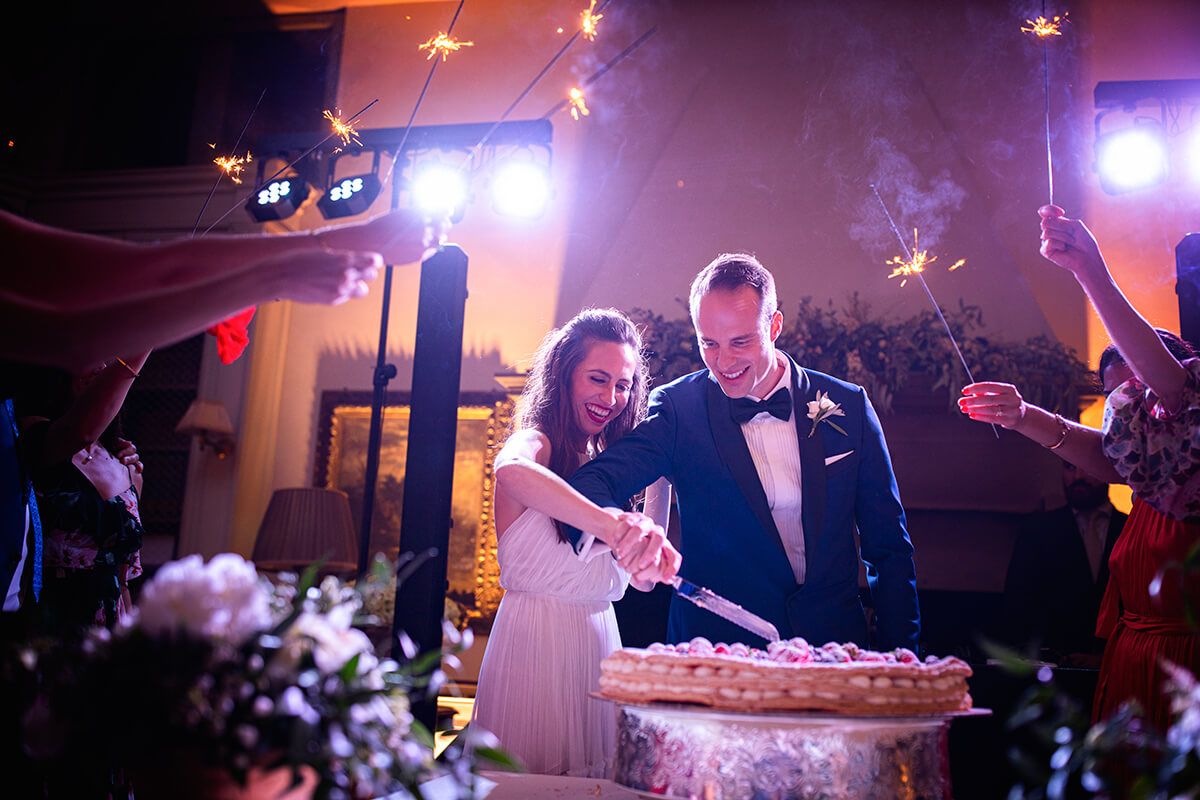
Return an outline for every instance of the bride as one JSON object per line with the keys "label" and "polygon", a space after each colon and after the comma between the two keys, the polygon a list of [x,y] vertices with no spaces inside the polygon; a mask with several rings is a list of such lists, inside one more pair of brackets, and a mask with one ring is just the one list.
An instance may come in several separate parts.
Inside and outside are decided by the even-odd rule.
{"label": "bride", "polygon": [[[599,661],[621,645],[612,602],[622,597],[629,581],[643,591],[675,577],[681,556],[667,540],[662,525],[641,513],[597,506],[570,487],[563,479],[598,452],[633,428],[646,414],[648,388],[639,335],[631,321],[618,311],[588,309],[548,335],[540,345],[509,437],[495,461],[494,502],[501,584],[506,591],[496,615],[482,663],[474,708],[476,724],[495,733],[503,746],[534,773],[603,777],[615,746],[615,714],[611,704],[588,696],[598,689]],[[566,538],[563,522],[585,532],[576,552]]]}

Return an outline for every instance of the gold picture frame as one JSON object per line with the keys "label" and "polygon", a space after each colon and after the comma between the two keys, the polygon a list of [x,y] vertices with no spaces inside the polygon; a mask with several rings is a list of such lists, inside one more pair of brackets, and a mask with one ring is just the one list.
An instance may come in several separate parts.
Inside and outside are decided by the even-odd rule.
{"label": "gold picture frame", "polygon": [[[451,526],[447,559],[448,596],[463,610],[467,623],[480,631],[489,629],[503,593],[499,581],[494,520],[491,505],[494,456],[508,428],[514,404],[512,396],[500,392],[461,394],[456,439]],[[370,392],[325,392],[323,398],[314,484],[347,492],[356,522],[361,520],[370,415]],[[371,531],[371,551],[395,560],[398,555],[410,408],[407,393],[389,393],[384,407],[381,443]]]}

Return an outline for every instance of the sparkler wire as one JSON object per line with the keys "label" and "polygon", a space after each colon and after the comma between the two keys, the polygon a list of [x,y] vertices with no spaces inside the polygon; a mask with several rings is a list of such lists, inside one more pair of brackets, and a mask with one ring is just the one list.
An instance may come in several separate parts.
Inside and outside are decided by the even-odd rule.
{"label": "sparkler wire", "polygon": [[[1049,203],[1054,205],[1054,186],[1051,141],[1050,98],[1050,92],[1048,68],[1048,35],[1042,38],[1043,50],[1043,71],[1045,115],[1046,146],[1048,181]],[[1046,1],[1042,1],[1042,17],[1046,18]]]}
{"label": "sparkler wire", "polygon": [[[626,48],[620,53],[589,76],[582,82],[581,86],[586,88],[601,77],[608,71],[630,55],[658,30],[657,25],[650,29]],[[548,119],[571,103],[569,99],[564,99],[547,111],[541,118]]]}
{"label": "sparkler wire", "polygon": [[[438,65],[443,60],[434,58],[432,64],[422,89],[414,106],[409,119],[399,143],[396,148],[387,174],[381,186],[381,194],[383,188],[386,188],[392,177],[399,156],[402,151],[412,127],[415,118],[426,94]],[[451,34],[466,0],[460,0],[459,4],[446,31],[447,37]],[[396,201],[396,196],[393,192],[393,200]],[[396,205],[393,201],[393,210]]]}
{"label": "sparkler wire", "polygon": [[[224,172],[222,170],[218,175],[209,194],[198,215],[192,232],[189,238],[194,238],[204,213],[216,191],[223,176]],[[265,86],[255,105],[252,109],[233,147],[232,152],[237,152],[241,141],[266,92]]]}
{"label": "sparkler wire", "polygon": [[[277,177],[308,156],[331,138],[337,135],[337,131],[333,130],[327,135],[299,156],[278,170],[263,182],[259,184],[215,221],[205,230],[202,236],[209,232],[231,213],[252,197],[264,187],[268,185]],[[344,122],[348,125],[379,101],[377,97]]]}
{"label": "sparkler wire", "polygon": [[[464,163],[468,164],[483,147],[490,137],[557,62],[583,33],[583,30],[577,30],[534,78],[472,149]],[[597,11],[602,12],[610,4],[611,0],[606,0]]]}
{"label": "sparkler wire", "polygon": [[[970,383],[975,383],[973,376],[947,321],[926,282],[922,271],[918,271],[916,274],[944,328],[966,374]],[[909,261],[913,261],[913,255],[899,231],[886,205],[882,199],[877,188],[873,183],[869,185],[875,196],[888,222],[890,228],[897,238]],[[992,427],[995,436],[999,438],[998,430],[993,422]]]}

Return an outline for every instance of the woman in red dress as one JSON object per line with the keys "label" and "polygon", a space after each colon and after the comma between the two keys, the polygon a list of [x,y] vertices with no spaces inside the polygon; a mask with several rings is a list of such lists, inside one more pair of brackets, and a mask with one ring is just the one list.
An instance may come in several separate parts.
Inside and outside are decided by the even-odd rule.
{"label": "woman in red dress", "polygon": [[1189,575],[1183,566],[1188,553],[1200,540],[1200,359],[1176,335],[1153,328],[1130,304],[1113,281],[1093,236],[1080,220],[1066,219],[1058,206],[1040,208],[1043,256],[1073,273],[1098,312],[1114,344],[1101,356],[1100,373],[1108,396],[1101,430],[1085,426],[1026,402],[1012,385],[986,381],[965,386],[959,407],[973,419],[1016,430],[1104,481],[1129,484],[1137,501],[1109,559],[1110,579],[1100,613],[1097,635],[1107,639],[1093,710],[1094,720],[1103,718],[1128,699],[1136,699],[1159,730],[1165,730],[1170,720],[1170,704],[1162,689],[1167,676],[1160,666],[1164,658],[1196,672],[1200,669],[1200,634],[1190,616],[1200,608],[1200,576]]}

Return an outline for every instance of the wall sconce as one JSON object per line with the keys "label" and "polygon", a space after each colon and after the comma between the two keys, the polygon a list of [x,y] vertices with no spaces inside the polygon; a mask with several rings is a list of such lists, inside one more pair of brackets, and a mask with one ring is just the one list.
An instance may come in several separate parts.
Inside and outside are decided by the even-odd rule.
{"label": "wall sconce", "polygon": [[351,574],[357,569],[357,542],[354,523],[347,494],[336,490],[312,487],[276,489],[264,515],[254,547],[252,559],[258,568],[266,570],[300,571],[323,559],[320,574]]}
{"label": "wall sconce", "polygon": [[225,458],[233,453],[234,445],[233,437],[234,431],[229,415],[222,402],[200,398],[196,398],[190,406],[175,428],[176,432],[200,438],[200,449],[211,447],[219,458]]}

